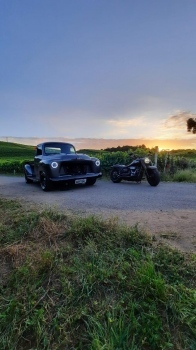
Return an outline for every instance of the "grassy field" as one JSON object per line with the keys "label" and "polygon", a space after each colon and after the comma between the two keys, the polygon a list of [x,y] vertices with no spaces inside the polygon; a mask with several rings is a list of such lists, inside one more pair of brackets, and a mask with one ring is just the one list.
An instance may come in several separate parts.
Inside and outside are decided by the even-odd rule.
{"label": "grassy field", "polygon": [[29,159],[27,158],[33,159],[35,152],[35,147],[33,146],[24,145],[15,143],[6,142],[0,141],[0,160],[22,160]]}
{"label": "grassy field", "polygon": [[[6,142],[0,141],[0,160],[15,160],[17,159],[24,160],[28,158],[33,159],[35,152],[35,147],[21,144]],[[186,150],[174,150],[170,151],[170,155],[173,156],[180,157],[184,157],[188,159],[196,160],[196,150],[192,149],[188,149]],[[119,150],[115,152],[109,152],[105,150],[97,150],[86,149],[82,149],[77,152],[90,154],[93,156],[101,156],[102,154],[115,153],[123,153],[123,151],[121,152]],[[165,151],[162,151],[161,150],[160,155],[168,152]],[[116,151],[118,148],[117,146]]]}
{"label": "grassy field", "polygon": [[51,209],[28,208],[19,202],[0,199],[0,333],[0,350],[7,350],[85,350],[186,350],[196,350],[196,296],[195,292],[196,282],[195,278],[196,264],[195,255],[186,254],[164,247],[138,230],[137,226],[130,228],[120,225],[114,220],[105,221],[95,216],[84,218],[63,214]]}

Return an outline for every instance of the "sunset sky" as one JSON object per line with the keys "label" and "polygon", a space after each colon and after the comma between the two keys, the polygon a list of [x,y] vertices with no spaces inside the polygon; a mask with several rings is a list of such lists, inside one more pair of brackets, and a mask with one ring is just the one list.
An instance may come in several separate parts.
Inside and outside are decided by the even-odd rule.
{"label": "sunset sky", "polygon": [[65,139],[89,148],[103,148],[103,144],[107,146],[123,144],[128,139],[135,140],[136,144],[152,142],[152,146],[158,144],[160,148],[196,148],[196,135],[187,132],[186,121],[189,117],[196,118],[196,0],[40,0],[0,0],[0,140],[9,140],[33,145],[40,139]]}

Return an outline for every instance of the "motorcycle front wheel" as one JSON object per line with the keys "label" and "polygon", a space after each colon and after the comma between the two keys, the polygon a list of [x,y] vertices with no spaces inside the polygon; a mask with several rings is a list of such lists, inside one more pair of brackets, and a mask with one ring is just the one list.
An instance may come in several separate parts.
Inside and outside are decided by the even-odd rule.
{"label": "motorcycle front wheel", "polygon": [[157,186],[159,184],[160,180],[160,176],[158,170],[154,169],[156,170],[154,170],[149,174],[147,175],[147,179],[148,183],[152,186]]}
{"label": "motorcycle front wheel", "polygon": [[119,177],[119,170],[117,169],[112,169],[110,173],[110,178],[112,181],[112,182],[116,183],[120,183],[122,179]]}

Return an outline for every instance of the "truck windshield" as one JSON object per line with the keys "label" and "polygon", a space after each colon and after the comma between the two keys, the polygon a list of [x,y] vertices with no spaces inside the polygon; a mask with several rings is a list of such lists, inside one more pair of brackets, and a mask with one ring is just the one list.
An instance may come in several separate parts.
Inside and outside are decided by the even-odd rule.
{"label": "truck windshield", "polygon": [[66,154],[75,154],[76,152],[74,146],[70,144],[65,144],[53,143],[51,144],[46,144],[44,148],[44,152],[46,155],[57,154],[65,153]]}

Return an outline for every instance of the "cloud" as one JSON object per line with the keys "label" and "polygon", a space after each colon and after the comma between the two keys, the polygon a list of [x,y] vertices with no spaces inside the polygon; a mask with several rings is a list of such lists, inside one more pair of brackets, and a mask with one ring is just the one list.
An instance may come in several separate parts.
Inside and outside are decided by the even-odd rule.
{"label": "cloud", "polygon": [[186,121],[190,118],[196,118],[196,114],[189,111],[179,111],[175,114],[170,116],[169,117],[165,122],[165,127],[169,129],[172,128],[176,128],[180,129],[182,128],[186,129]]}
{"label": "cloud", "polygon": [[[127,137],[131,134],[133,135],[137,129],[138,130],[142,125],[142,127],[146,125],[147,124],[145,119],[143,116],[135,118],[130,119],[130,118],[124,119],[126,118],[120,119],[121,118],[115,119],[113,119],[105,120],[105,126],[110,128],[107,131],[107,137],[114,135],[123,135],[126,137]],[[134,132],[132,131],[135,130]]]}
{"label": "cloud", "polygon": [[134,126],[143,125],[144,123],[144,118],[142,117],[137,117],[139,118],[127,119],[121,119],[117,120],[111,119],[113,120],[108,120],[107,123],[111,124],[113,126],[125,128],[125,127]]}
{"label": "cloud", "polygon": [[189,139],[191,134],[187,133],[187,125],[186,123],[189,118],[195,118],[196,114],[189,111],[175,111],[177,112],[173,114],[168,117],[168,118],[161,121],[159,127],[158,135],[159,139],[171,138],[176,139],[174,138]]}

